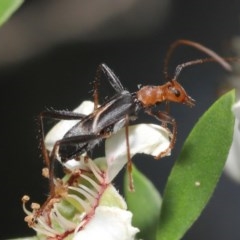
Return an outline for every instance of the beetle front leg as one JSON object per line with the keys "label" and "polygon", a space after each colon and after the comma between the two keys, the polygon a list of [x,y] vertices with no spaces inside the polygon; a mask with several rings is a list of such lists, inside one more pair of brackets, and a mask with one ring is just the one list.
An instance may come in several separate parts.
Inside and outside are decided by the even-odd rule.
{"label": "beetle front leg", "polygon": [[162,122],[162,126],[170,131],[167,127],[167,126],[169,123],[172,127],[172,131],[170,143],[167,149],[162,152],[161,152],[154,158],[157,159],[157,160],[167,155],[174,147],[176,141],[177,131],[177,124],[174,118],[169,115],[168,113],[159,111],[160,112],[154,113],[149,109],[147,109],[146,112],[150,115],[154,117],[161,122]]}

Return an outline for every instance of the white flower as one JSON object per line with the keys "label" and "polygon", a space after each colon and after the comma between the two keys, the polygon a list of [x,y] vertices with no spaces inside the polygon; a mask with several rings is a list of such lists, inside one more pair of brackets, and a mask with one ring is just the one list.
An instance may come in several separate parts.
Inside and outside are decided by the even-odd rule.
{"label": "white flower", "polygon": [[[157,156],[160,153],[165,151],[169,146],[170,142],[169,140],[170,134],[168,130],[158,125],[152,124],[138,124],[129,127],[129,138],[130,156],[132,157],[136,154],[140,153],[149,154],[153,156]],[[108,181],[111,182],[121,169],[124,167],[128,160],[127,153],[127,147],[126,140],[125,129],[121,129],[120,131],[115,134],[113,134],[110,138],[106,140],[105,147],[106,156],[108,168],[107,177]],[[170,155],[170,152],[167,152],[166,155]]]}
{"label": "white flower", "polygon": [[238,102],[234,104],[232,109],[235,116],[235,120],[234,131],[233,140],[228,157],[225,167],[225,173],[235,181],[239,183],[240,183],[240,99]]}
{"label": "white flower", "polygon": [[128,211],[115,207],[100,206],[96,209],[95,214],[93,218],[85,228],[81,231],[77,232],[73,239],[74,240],[82,240],[80,239],[95,240],[97,239],[102,240],[134,240],[136,234],[140,230],[131,226],[132,213]]}
{"label": "white flower", "polygon": [[132,215],[127,209],[126,203],[115,188],[110,184],[106,182],[106,174],[105,170],[106,163],[104,158],[100,158],[95,161],[88,159],[87,162],[82,162],[80,166],[84,166],[84,170],[81,169],[77,172],[73,172],[66,175],[63,179],[56,182],[56,193],[41,207],[36,203],[31,204],[32,212],[26,208],[26,204],[29,200],[28,196],[23,196],[23,208],[26,214],[25,220],[31,228],[35,230],[40,239],[110,239],[108,240],[123,239],[130,240],[135,239],[135,234],[140,231],[131,225]]}
{"label": "white flower", "polygon": [[[72,239],[76,240],[80,239],[125,240],[134,240],[136,233],[140,231],[131,225],[132,213],[127,211],[127,207],[125,202],[111,183],[115,177],[128,161],[127,154],[127,148],[125,131],[124,128],[106,139],[105,148],[105,157],[96,158],[94,161],[89,158],[83,157],[78,161],[73,159],[66,162],[64,166],[70,170],[62,180],[54,179],[55,189],[55,193],[41,206],[34,203],[31,206],[32,210],[30,211],[26,208],[26,204],[29,200],[28,196],[23,196],[23,208],[27,216],[25,220],[31,228],[35,229],[40,239]],[[163,151],[167,156],[170,151],[164,152],[168,149],[170,142],[170,132],[166,129],[157,125],[151,124],[141,124],[129,127],[129,139],[130,153],[131,157],[138,153],[150,154],[156,156]],[[51,151],[56,141],[63,138],[64,134],[79,120],[63,120],[55,125],[46,136],[45,141],[47,149]],[[89,102],[82,102],[84,103],[73,111],[85,114],[91,113],[93,109],[93,103]]]}

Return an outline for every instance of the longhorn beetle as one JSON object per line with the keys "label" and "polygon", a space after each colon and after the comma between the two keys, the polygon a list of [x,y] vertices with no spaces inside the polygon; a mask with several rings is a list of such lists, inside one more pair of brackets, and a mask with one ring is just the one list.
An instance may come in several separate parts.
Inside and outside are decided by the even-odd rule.
{"label": "longhorn beetle", "polygon": [[[55,110],[42,112],[39,116],[40,124],[40,130],[42,135],[41,140],[42,151],[45,162],[49,170],[50,186],[50,198],[54,193],[54,161],[59,157],[63,163],[71,159],[77,159],[80,155],[93,149],[101,140],[109,137],[114,132],[116,132],[124,126],[126,130],[126,137],[128,156],[127,168],[129,173],[130,181],[131,179],[131,162],[129,150],[128,133],[128,126],[129,122],[137,117],[139,110],[143,109],[148,114],[154,117],[165,126],[170,125],[172,129],[172,135],[169,148],[159,154],[154,158],[159,159],[173,148],[176,140],[177,126],[175,119],[168,114],[168,107],[166,112],[160,111],[156,113],[152,111],[153,107],[163,102],[175,102],[185,104],[192,107],[195,101],[189,96],[181,85],[177,80],[182,70],[187,67],[208,62],[217,62],[227,70],[231,70],[231,66],[227,63],[230,59],[226,61],[214,52],[199,43],[187,40],[178,40],[171,45],[167,53],[164,64],[164,73],[167,81],[164,85],[154,86],[148,85],[141,87],[135,92],[131,93],[123,87],[119,79],[106,64],[102,64],[97,68],[96,77],[94,83],[94,91],[93,95],[94,101],[94,111],[88,115],[79,114],[74,112],[66,111],[61,111]],[[43,118],[52,118],[60,120],[79,120],[73,127],[66,132],[62,139],[56,141],[51,152],[48,152],[44,143],[44,135]],[[168,67],[171,56],[176,47],[182,45],[186,45],[197,49],[203,52],[209,56],[208,58],[194,60],[178,65],[172,78],[168,77]],[[101,72],[106,74],[110,84],[116,92],[116,94],[98,107],[98,99],[99,95],[98,88]],[[130,189],[133,189],[133,184],[131,180]]]}

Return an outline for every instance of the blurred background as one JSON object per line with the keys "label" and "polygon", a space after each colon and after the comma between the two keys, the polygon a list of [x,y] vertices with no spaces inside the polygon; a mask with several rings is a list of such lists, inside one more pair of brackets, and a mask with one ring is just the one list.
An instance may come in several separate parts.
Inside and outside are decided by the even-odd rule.
{"label": "blurred background", "polygon": [[[44,0],[40,1],[32,0],[26,2],[0,30],[0,57],[1,163],[1,197],[0,201],[2,221],[0,227],[0,239],[34,234],[23,220],[25,216],[21,207],[21,197],[25,194],[29,194],[32,201],[43,203],[48,193],[47,181],[40,175],[43,163],[38,146],[36,118],[41,111],[47,108],[62,109],[73,109],[86,99],[91,99],[91,91],[97,65],[104,62],[117,74],[125,87],[132,92],[137,90],[137,84],[163,84],[163,60],[168,47],[174,41],[181,38],[197,41],[209,47],[223,56],[232,56],[231,47],[232,38],[240,34],[240,2],[236,0],[204,0],[200,1],[182,0],[124,0],[120,1],[100,0],[85,1],[81,0]],[[184,70],[180,78],[181,82],[187,91],[196,101],[196,106],[192,108],[171,103],[171,112],[178,124],[178,132],[177,143],[171,157],[167,157],[157,162],[150,157],[137,157],[134,162],[153,182],[162,194],[169,173],[189,132],[200,116],[213,102],[225,87],[228,74],[216,64],[207,64]],[[240,240],[239,224],[240,220],[240,187],[224,175],[206,209],[183,239],[187,240],[218,239]],[[173,71],[177,64],[205,55],[187,47],[181,47],[174,55],[169,67]],[[100,87],[100,93],[104,98],[106,94],[104,86]],[[115,183],[121,190],[121,178]],[[145,120],[143,115],[139,121]]]}

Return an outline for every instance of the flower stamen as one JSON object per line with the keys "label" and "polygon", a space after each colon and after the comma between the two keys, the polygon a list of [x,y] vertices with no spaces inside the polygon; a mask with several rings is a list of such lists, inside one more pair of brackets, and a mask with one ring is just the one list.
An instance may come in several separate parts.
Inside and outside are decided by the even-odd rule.
{"label": "flower stamen", "polygon": [[[69,173],[64,179],[54,179],[54,183],[55,187],[53,196],[49,197],[42,207],[36,203],[32,203],[31,206],[32,211],[27,210],[26,205],[30,198],[27,195],[22,198],[24,212],[28,215],[25,219],[29,226],[39,233],[51,238],[58,239],[63,239],[74,232],[83,229],[83,228],[93,216],[98,205],[101,197],[108,185],[105,180],[106,173],[97,166],[91,159],[86,159],[83,164],[83,169],[78,169]],[[63,209],[62,204],[68,204],[64,208],[69,208],[69,211],[73,211],[76,213],[71,217],[67,216],[64,210],[60,211],[59,207]]]}

